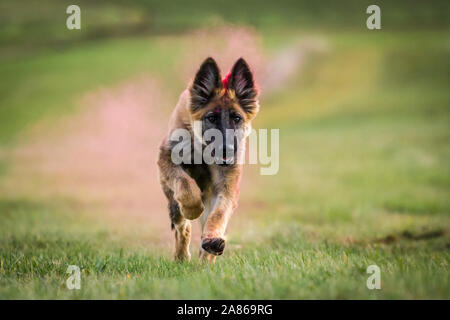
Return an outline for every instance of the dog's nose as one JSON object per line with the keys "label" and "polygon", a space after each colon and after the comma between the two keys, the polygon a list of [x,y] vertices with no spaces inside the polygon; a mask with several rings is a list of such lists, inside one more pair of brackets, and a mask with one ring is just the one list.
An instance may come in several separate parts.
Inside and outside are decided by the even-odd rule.
{"label": "dog's nose", "polygon": [[235,151],[234,144],[227,144],[225,145],[221,145],[217,150],[218,152],[216,158],[218,162],[219,160],[219,164],[232,164],[234,161],[234,157]]}
{"label": "dog's nose", "polygon": [[236,151],[234,145],[235,144],[227,144],[229,145],[225,145],[225,149],[223,145],[219,147],[217,151],[218,151],[218,155],[225,157],[229,156],[234,155],[235,151]]}

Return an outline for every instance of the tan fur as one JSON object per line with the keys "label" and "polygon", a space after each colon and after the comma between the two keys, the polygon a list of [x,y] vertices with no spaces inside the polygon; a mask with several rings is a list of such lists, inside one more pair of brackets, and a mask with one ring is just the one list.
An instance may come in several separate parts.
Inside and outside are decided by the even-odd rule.
{"label": "tan fur", "polygon": [[[179,128],[188,129],[193,137],[193,122],[202,119],[206,112],[215,108],[232,108],[241,115],[246,127],[250,128],[250,122],[256,113],[257,109],[253,114],[247,113],[240,107],[233,90],[216,89],[214,98],[206,106],[192,113],[190,93],[188,89],[182,93],[170,119],[168,133],[161,143],[158,164],[160,182],[172,209],[171,216],[175,231],[175,260],[190,260],[189,246],[191,233],[190,220],[200,219],[202,226],[202,242],[210,241],[216,245],[224,244],[226,227],[237,204],[239,191],[238,186],[243,165],[237,164],[231,167],[220,167],[216,165],[208,166],[210,178],[201,190],[196,180],[192,177],[195,173],[172,162],[171,157],[171,151],[168,139],[172,131]],[[201,246],[200,251],[200,258],[211,263],[215,261],[216,255],[206,252]],[[181,214],[177,215],[177,204]]]}

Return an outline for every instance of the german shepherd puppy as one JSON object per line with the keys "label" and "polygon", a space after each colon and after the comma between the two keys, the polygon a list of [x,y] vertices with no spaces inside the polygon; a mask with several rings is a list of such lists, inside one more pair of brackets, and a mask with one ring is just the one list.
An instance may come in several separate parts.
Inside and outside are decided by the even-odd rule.
{"label": "german shepherd puppy", "polygon": [[[244,152],[246,138],[252,129],[250,123],[259,110],[258,94],[253,75],[246,61],[241,58],[235,63],[230,73],[223,80],[214,58],[207,58],[200,67],[194,79],[186,90],[182,93],[170,120],[168,133],[161,143],[158,162],[160,183],[167,198],[172,227],[175,231],[175,260],[190,260],[189,248],[191,233],[190,221],[200,217],[202,228],[200,258],[213,263],[216,256],[223,254],[225,243],[225,233],[228,222],[237,205]],[[191,151],[190,157],[194,160],[195,155],[201,154],[209,144],[204,141],[203,134],[210,129],[219,130],[224,138],[217,152],[213,153],[214,159],[220,160],[209,164],[203,161],[175,164],[171,156],[174,147],[177,142],[170,138],[175,129],[185,129],[190,133]],[[227,129],[242,130],[242,135],[227,139]]]}

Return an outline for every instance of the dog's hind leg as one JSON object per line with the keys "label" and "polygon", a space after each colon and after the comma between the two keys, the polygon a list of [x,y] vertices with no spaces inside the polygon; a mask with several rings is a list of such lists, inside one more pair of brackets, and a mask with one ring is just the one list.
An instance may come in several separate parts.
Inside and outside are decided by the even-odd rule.
{"label": "dog's hind leg", "polygon": [[171,227],[175,232],[175,250],[174,257],[176,261],[190,260],[190,255],[189,248],[191,236],[191,225],[189,220],[188,220],[181,214],[179,206],[173,195],[174,195],[173,191],[166,185],[162,183],[163,190],[168,200],[168,204],[169,212],[171,223]]}
{"label": "dog's hind leg", "polygon": [[173,192],[167,188],[163,188],[169,200],[169,210],[172,226],[175,232],[175,252],[174,257],[176,261],[190,260],[190,255],[189,248],[191,236],[191,225],[190,221],[185,218],[181,213],[178,203],[173,199]]}
{"label": "dog's hind leg", "polygon": [[182,218],[180,222],[176,224],[174,224],[175,228],[175,252],[174,257],[176,261],[181,261],[185,260],[189,261],[191,257],[189,250],[190,241],[191,237],[191,224],[189,220]]}

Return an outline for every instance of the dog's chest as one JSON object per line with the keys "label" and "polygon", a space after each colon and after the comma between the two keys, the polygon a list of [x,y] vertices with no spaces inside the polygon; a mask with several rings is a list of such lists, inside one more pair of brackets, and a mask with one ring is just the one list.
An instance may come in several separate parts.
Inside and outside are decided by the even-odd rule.
{"label": "dog's chest", "polygon": [[202,191],[203,192],[210,188],[212,185],[211,174],[208,165],[204,164],[192,164],[188,165],[183,165],[183,169],[194,179],[199,187]]}

